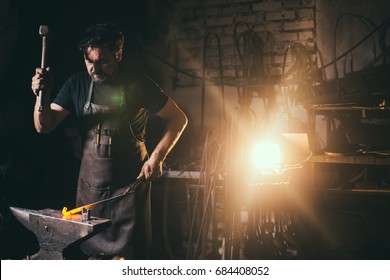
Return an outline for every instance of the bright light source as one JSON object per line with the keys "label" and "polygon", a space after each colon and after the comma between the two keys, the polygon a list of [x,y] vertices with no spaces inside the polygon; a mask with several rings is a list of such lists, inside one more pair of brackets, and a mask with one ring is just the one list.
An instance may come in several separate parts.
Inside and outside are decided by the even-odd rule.
{"label": "bright light source", "polygon": [[255,169],[264,173],[272,173],[276,171],[280,170],[281,158],[280,153],[280,149],[279,145],[274,143],[268,142],[263,142],[255,145],[252,154],[252,161]]}

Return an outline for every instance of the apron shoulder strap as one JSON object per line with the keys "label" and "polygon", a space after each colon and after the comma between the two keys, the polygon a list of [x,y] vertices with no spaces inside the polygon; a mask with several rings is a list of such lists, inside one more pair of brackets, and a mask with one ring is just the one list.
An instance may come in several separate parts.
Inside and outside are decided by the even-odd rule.
{"label": "apron shoulder strap", "polygon": [[91,81],[89,89],[87,98],[86,102],[84,106],[84,109],[87,110],[90,108],[91,104],[91,102],[93,90],[94,83],[92,79],[91,80]]}

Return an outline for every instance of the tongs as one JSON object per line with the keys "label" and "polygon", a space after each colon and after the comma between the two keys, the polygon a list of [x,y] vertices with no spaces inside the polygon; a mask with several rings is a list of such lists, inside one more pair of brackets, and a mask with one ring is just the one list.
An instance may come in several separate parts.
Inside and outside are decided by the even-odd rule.
{"label": "tongs", "polygon": [[110,201],[120,198],[127,195],[127,194],[134,193],[137,187],[140,182],[145,180],[145,177],[142,177],[138,179],[128,187],[124,193],[105,199],[98,201],[82,206],[72,209],[68,211],[68,207],[63,207],[62,212],[63,216],[69,216],[76,213],[80,212],[84,209],[89,209],[97,205]]}

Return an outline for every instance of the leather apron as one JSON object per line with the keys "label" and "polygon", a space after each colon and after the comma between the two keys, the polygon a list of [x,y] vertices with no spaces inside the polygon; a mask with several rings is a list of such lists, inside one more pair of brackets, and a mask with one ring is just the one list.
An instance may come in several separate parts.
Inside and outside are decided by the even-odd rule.
{"label": "leather apron", "polygon": [[[124,111],[124,95],[121,89],[122,100],[120,108],[113,108],[92,103],[92,98],[94,84],[92,80],[89,90],[87,100],[84,106],[83,115],[84,144],[83,153],[79,174],[76,203],[77,207],[115,196],[124,193],[129,185],[134,183],[145,159],[146,151],[144,143],[136,138],[132,130],[131,124]],[[141,182],[134,192],[120,198],[96,206],[91,209],[91,216],[95,217],[111,219],[112,223],[111,227],[81,243],[81,250],[88,256],[107,258],[114,257],[123,257],[127,259],[147,259],[151,241],[150,183]]]}

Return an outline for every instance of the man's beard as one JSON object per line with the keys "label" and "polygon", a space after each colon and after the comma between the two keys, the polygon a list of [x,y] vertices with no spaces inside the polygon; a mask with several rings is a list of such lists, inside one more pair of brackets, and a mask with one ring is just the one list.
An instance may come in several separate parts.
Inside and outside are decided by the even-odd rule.
{"label": "man's beard", "polygon": [[[94,82],[98,84],[102,84],[107,81],[108,76],[104,73],[91,73],[91,77]],[[98,76],[98,80],[97,78],[96,76]]]}

